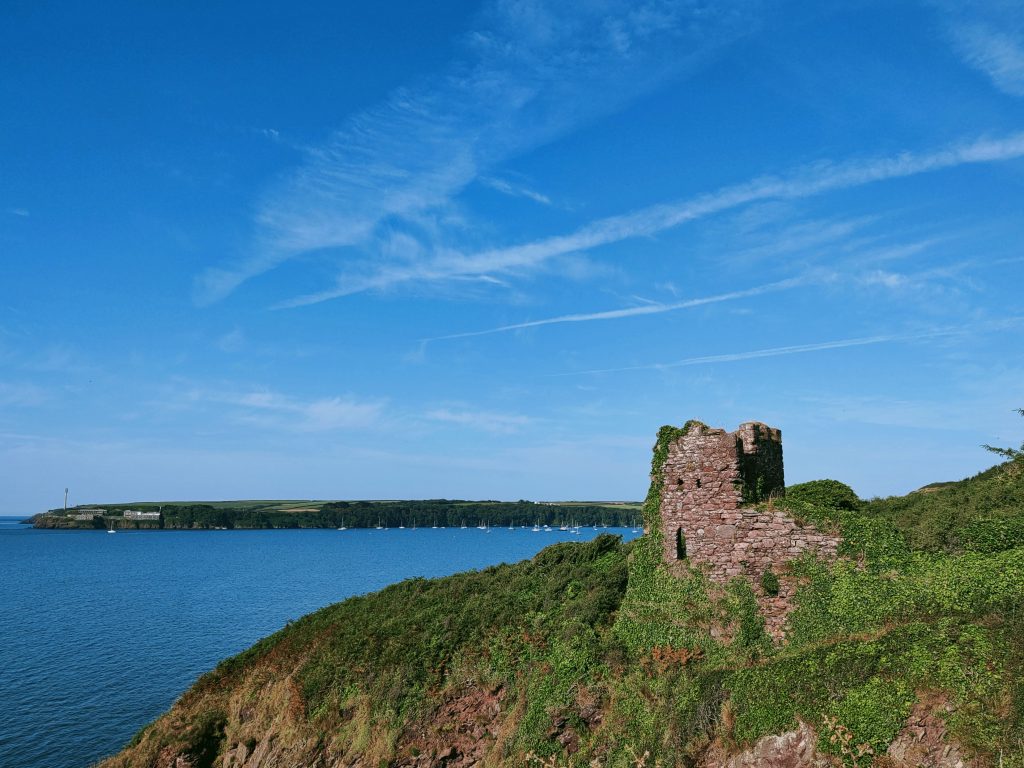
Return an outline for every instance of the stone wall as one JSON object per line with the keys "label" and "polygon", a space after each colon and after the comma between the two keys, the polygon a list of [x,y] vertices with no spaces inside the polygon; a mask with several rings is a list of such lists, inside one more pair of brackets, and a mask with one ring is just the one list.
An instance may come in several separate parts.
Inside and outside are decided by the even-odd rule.
{"label": "stone wall", "polygon": [[[732,434],[691,421],[684,433],[671,443],[662,469],[661,520],[664,537],[663,559],[669,564],[683,560],[706,571],[712,580],[723,583],[739,575],[751,580],[771,636],[780,638],[796,585],[787,574],[786,563],[811,549],[824,559],[835,559],[839,538],[822,532],[808,524],[801,525],[782,510],[771,506],[770,500],[785,493],[781,431],[756,422],[744,423]],[[768,594],[762,586],[762,575],[768,570],[778,578],[778,595]],[[760,510],[750,505],[767,500]]]}

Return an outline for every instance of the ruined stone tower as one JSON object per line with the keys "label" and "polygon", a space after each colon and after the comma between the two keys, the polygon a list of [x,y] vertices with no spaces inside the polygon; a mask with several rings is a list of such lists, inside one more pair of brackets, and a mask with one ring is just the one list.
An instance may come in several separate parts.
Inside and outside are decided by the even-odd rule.
{"label": "ruined stone tower", "polygon": [[664,541],[663,558],[669,564],[683,560],[705,571],[713,581],[723,583],[736,576],[745,576],[752,582],[770,634],[779,638],[795,585],[787,575],[786,564],[807,550],[813,550],[825,559],[834,559],[839,539],[805,524],[801,524],[780,509],[767,505],[753,506],[785,493],[781,431],[757,422],[744,423],[734,432],[711,428],[699,422],[688,422],[679,435],[669,443],[660,478],[651,478],[662,483],[660,513]]}

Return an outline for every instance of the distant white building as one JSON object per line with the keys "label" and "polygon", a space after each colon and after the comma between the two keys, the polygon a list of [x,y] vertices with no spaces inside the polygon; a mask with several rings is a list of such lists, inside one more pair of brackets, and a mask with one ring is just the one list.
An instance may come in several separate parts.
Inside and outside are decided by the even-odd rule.
{"label": "distant white building", "polygon": [[124,519],[141,520],[159,520],[160,516],[160,512],[149,512],[129,509],[124,511]]}

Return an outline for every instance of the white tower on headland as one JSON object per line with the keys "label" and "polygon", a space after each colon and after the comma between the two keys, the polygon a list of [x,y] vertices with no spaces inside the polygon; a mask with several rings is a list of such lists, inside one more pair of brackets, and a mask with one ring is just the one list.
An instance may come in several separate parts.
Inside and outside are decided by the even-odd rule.
{"label": "white tower on headland", "polygon": [[68,493],[68,489],[66,486],[64,494],[64,510],[65,514],[67,511]]}

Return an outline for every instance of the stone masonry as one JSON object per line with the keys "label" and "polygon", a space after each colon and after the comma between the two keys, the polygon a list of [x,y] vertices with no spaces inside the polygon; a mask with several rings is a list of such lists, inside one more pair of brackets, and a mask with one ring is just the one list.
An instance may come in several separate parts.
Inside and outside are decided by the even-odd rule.
{"label": "stone masonry", "polygon": [[[663,559],[670,564],[683,560],[706,571],[712,581],[723,583],[739,575],[751,580],[770,635],[780,640],[785,619],[792,608],[792,598],[796,585],[787,572],[787,563],[810,549],[822,559],[834,560],[840,538],[820,531],[808,523],[801,524],[780,509],[773,509],[770,500],[785,493],[781,431],[757,422],[744,423],[734,432],[710,428],[698,422],[690,422],[682,435],[670,444],[663,467],[660,513],[664,540]],[[779,579],[778,595],[767,594],[761,583],[766,570]]]}

